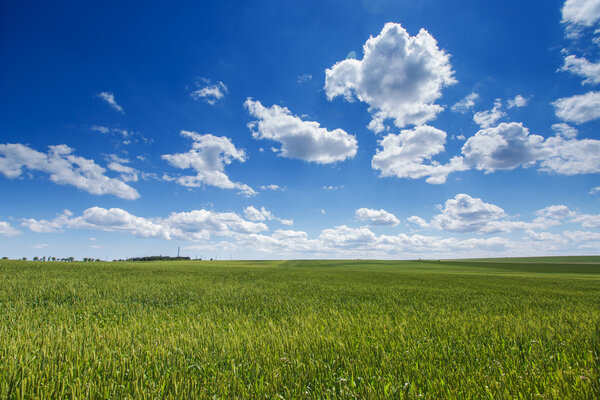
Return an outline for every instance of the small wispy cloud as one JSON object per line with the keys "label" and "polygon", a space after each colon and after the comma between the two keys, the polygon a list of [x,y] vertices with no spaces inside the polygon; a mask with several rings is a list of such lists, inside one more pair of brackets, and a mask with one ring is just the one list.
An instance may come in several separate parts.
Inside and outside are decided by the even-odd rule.
{"label": "small wispy cloud", "polygon": [[300,83],[304,83],[309,81],[312,80],[313,76],[309,74],[304,74],[297,77],[297,82]]}
{"label": "small wispy cloud", "polygon": [[111,154],[107,156],[108,165],[107,163],[107,168],[113,171],[120,173],[120,177],[122,181],[127,182],[131,181],[136,182],[138,181],[138,175],[139,171],[127,165],[125,165],[130,163],[130,161],[126,159],[121,158],[114,154]]}
{"label": "small wispy cloud", "polygon": [[453,105],[451,108],[452,111],[457,112],[464,113],[474,107],[475,103],[475,102],[479,97],[478,93],[472,92],[464,98]]}
{"label": "small wispy cloud", "polygon": [[95,125],[90,128],[93,131],[99,132],[103,134],[108,134],[110,131],[110,129],[104,126],[99,126]]}
{"label": "small wispy cloud", "polygon": [[278,221],[283,224],[288,226],[292,226],[294,222],[293,219],[287,219],[275,217],[272,212],[266,209],[265,207],[257,208],[253,206],[249,206],[244,209],[244,213],[247,219],[251,221],[259,221],[261,222],[274,220]]}
{"label": "small wispy cloud", "polygon": [[264,185],[260,186],[261,191],[262,190],[281,191],[285,191],[285,187],[280,187],[279,185],[273,184],[269,184],[271,185]]}
{"label": "small wispy cloud", "polygon": [[521,95],[516,95],[513,99],[509,99],[507,102],[507,108],[509,109],[517,107],[517,108],[526,106],[529,103],[530,97],[525,98]]}
{"label": "small wispy cloud", "polygon": [[208,103],[208,104],[213,105],[218,101],[222,99],[228,91],[227,87],[224,83],[220,81],[215,84],[211,84],[210,80],[202,78],[203,85],[198,85],[200,88],[190,93],[190,96],[195,100],[201,99]]}
{"label": "small wispy cloud", "polygon": [[9,236],[14,236],[22,233],[20,231],[12,227],[8,222],[4,221],[0,221],[0,235]]}
{"label": "small wispy cloud", "polygon": [[103,135],[107,135],[112,136],[122,144],[125,145],[136,144],[140,143],[149,144],[153,143],[153,139],[148,138],[137,132],[130,130],[119,128],[110,128],[106,126],[98,125],[94,125],[90,127],[91,131],[102,133]]}
{"label": "small wispy cloud", "polygon": [[335,190],[344,189],[344,185],[325,185],[324,187],[323,185],[323,190],[327,190],[330,191]]}
{"label": "small wispy cloud", "polygon": [[123,107],[116,102],[115,97],[112,92],[100,92],[97,96],[103,100],[108,104],[114,109],[122,113],[124,113]]}
{"label": "small wispy cloud", "polygon": [[474,114],[473,121],[479,125],[482,129],[488,128],[496,124],[498,120],[499,120],[507,115],[502,109],[502,103],[501,99],[495,99],[494,103],[494,107],[490,110],[481,111]]}

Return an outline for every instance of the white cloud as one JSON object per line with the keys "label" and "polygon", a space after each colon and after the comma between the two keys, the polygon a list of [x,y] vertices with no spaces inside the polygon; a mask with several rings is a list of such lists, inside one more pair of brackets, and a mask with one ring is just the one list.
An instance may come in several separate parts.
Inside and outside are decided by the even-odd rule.
{"label": "white cloud", "polygon": [[90,130],[101,133],[104,135],[109,135],[116,140],[120,141],[121,144],[126,145],[130,145],[136,143],[140,143],[149,144],[153,142],[153,140],[145,137],[138,132],[120,128],[111,128],[104,126],[95,125],[90,128]]}
{"label": "white cloud", "polygon": [[240,233],[245,234],[267,231],[268,227],[264,223],[247,221],[235,213],[231,212],[218,213],[206,210],[194,210],[189,212],[173,213],[167,218],[159,221],[163,225],[171,229],[174,236],[181,239],[207,239],[210,235],[229,236]]}
{"label": "white cloud", "polygon": [[189,95],[196,100],[202,99],[208,103],[208,104],[213,105],[218,101],[223,98],[228,91],[227,87],[224,83],[219,81],[215,84],[210,84],[210,81],[205,79],[201,81],[203,81],[205,85],[194,91]]}
{"label": "white cloud", "polygon": [[138,171],[130,166],[124,165],[130,162],[129,160],[120,158],[112,153],[109,157],[110,162],[107,164],[107,168],[113,171],[120,173],[120,177],[125,183],[130,181],[137,182],[138,180]]}
{"label": "white cloud", "polygon": [[571,139],[576,137],[578,133],[577,129],[565,123],[558,123],[552,125],[552,130],[554,130],[555,131],[557,136],[560,136],[567,139]]}
{"label": "white cloud", "polygon": [[121,180],[114,178],[110,178],[105,175],[106,170],[98,165],[92,160],[72,155],[73,149],[65,145],[49,146],[48,153],[42,153],[21,144],[0,144],[0,172],[10,179],[19,177],[24,167],[30,170],[42,171],[50,174],[50,180],[55,183],[65,185],[71,185],[90,193],[98,195],[111,194],[126,199],[136,199],[140,197],[139,193]]}
{"label": "white cloud", "polygon": [[562,219],[574,217],[576,213],[570,210],[567,206],[563,205],[552,205],[536,211],[537,215],[543,218],[549,219],[562,220]]}
{"label": "white cloud", "polygon": [[586,79],[582,80],[582,85],[589,84],[600,84],[600,63],[593,63],[589,61],[585,58],[580,58],[573,55],[569,55],[565,57],[563,66],[559,69],[562,71],[567,71],[571,73],[579,76]]}
{"label": "white cloud", "polygon": [[308,81],[312,80],[313,76],[309,74],[305,74],[297,77],[297,82],[300,83],[308,82]]}
{"label": "white cloud", "polygon": [[8,222],[4,221],[0,221],[0,235],[7,236],[14,236],[20,234],[21,232],[13,227]]}
{"label": "white cloud", "polygon": [[234,160],[243,162],[247,159],[244,150],[237,149],[228,137],[219,137],[209,134],[200,134],[193,132],[181,131],[181,135],[189,138],[193,140],[192,149],[185,153],[169,154],[161,156],[174,167],[182,169],[186,169],[190,168],[195,170],[197,174],[190,176],[181,176],[176,180],[180,185],[188,187],[196,187],[207,185],[218,187],[224,189],[237,189],[243,194],[247,196],[255,195],[256,193],[252,188],[245,184],[236,182],[232,182],[225,172],[225,166],[229,164]]}
{"label": "white cloud", "polygon": [[33,249],[43,249],[49,246],[47,245],[49,244],[36,244],[30,247]]}
{"label": "white cloud", "polygon": [[370,254],[374,253],[402,255],[419,253],[431,256],[431,254],[462,250],[503,251],[511,244],[509,240],[495,237],[483,239],[477,238],[462,240],[443,238],[435,236],[413,235],[400,234],[396,235],[376,235],[369,229],[365,227],[353,228],[343,225],[322,231],[317,243],[318,249],[329,254],[341,253],[348,257],[354,254]]}
{"label": "white cloud", "polygon": [[324,187],[323,185],[323,190],[332,191],[337,190],[344,189],[345,186],[343,185],[325,185]]}
{"label": "white cloud", "polygon": [[596,248],[600,248],[600,233],[596,232],[576,231],[565,231],[562,235],[570,240],[577,243],[587,242],[594,241],[597,243],[594,247]]}
{"label": "white cloud", "polygon": [[545,248],[548,250],[556,250],[561,248],[567,248],[570,250],[570,254],[573,254],[574,249],[582,249],[595,250],[600,247],[600,233],[585,231],[566,231],[561,234],[555,234],[547,232],[538,232],[531,230],[526,230],[527,237],[537,242],[542,242],[547,244]]}
{"label": "white cloud", "polygon": [[469,110],[473,108],[476,100],[480,97],[479,96],[476,92],[472,92],[464,98],[458,102],[454,104],[451,108],[452,111],[457,112],[464,113]]}
{"label": "white cloud", "polygon": [[490,128],[481,130],[467,141],[462,149],[466,164],[487,173],[507,169],[513,169],[521,166],[528,167],[539,161],[541,171],[550,172],[567,175],[600,172],[600,141],[591,139],[577,140],[573,136],[577,132],[564,126],[555,127],[559,134],[546,139],[538,135],[530,135],[528,130],[521,123],[503,123],[494,128]]}
{"label": "white cloud", "polygon": [[513,99],[509,99],[507,102],[507,108],[509,109],[517,107],[518,108],[523,107],[527,105],[530,99],[526,98],[521,95],[516,95]]}
{"label": "white cloud", "polygon": [[63,230],[65,228],[123,232],[137,237],[188,240],[208,240],[212,235],[223,236],[231,236],[237,234],[247,234],[260,232],[269,230],[265,224],[249,221],[232,212],[219,213],[202,209],[187,212],[171,213],[167,218],[148,218],[136,216],[120,208],[110,208],[92,207],[85,210],[81,216],[73,217],[71,213],[67,211],[52,221],[29,219],[24,219],[22,224],[35,232],[54,232]]}
{"label": "white cloud", "polygon": [[527,234],[536,240],[542,240],[535,230],[546,229],[550,227],[567,223],[580,223],[585,228],[594,228],[600,226],[600,215],[581,214],[571,210],[566,205],[552,205],[536,211],[536,218],[528,222],[515,220],[509,217],[503,209],[496,205],[484,202],[479,198],[474,198],[466,194],[458,194],[453,198],[446,201],[444,207],[438,206],[441,212],[433,217],[429,222],[418,216],[409,216],[408,221],[418,225],[422,228],[430,228],[452,232],[475,232],[484,234],[499,233],[505,233],[523,229],[534,233]]}
{"label": "white cloud", "polygon": [[426,182],[434,184],[444,183],[450,173],[475,169],[490,173],[500,170],[508,170],[520,167],[530,167],[539,162],[539,171],[568,175],[592,173],[600,172],[600,140],[590,139],[576,139],[577,130],[565,124],[554,124],[553,129],[558,133],[546,139],[539,135],[530,135],[528,129],[520,123],[502,123],[495,127],[482,129],[466,141],[461,150],[462,156],[453,156],[447,164],[441,164],[431,158],[445,151],[446,132],[429,126],[419,126],[411,130],[402,130],[399,135],[391,134],[384,137],[379,143],[382,149],[378,149],[372,159],[372,167],[381,171],[381,177],[393,176],[413,179],[426,178]]}
{"label": "white cloud", "polygon": [[126,129],[114,128],[110,130],[121,135],[122,137],[127,138],[133,135],[133,132],[127,131]]}
{"label": "white cloud", "polygon": [[108,127],[95,125],[90,128],[93,131],[99,132],[103,134],[107,134],[111,131]]}
{"label": "white cloud", "polygon": [[453,232],[474,232],[486,234],[508,232],[520,229],[534,229],[545,228],[562,223],[561,221],[569,215],[570,210],[565,206],[551,206],[537,212],[538,217],[531,222],[516,221],[509,219],[505,211],[497,205],[486,203],[479,198],[474,198],[466,194],[458,194],[453,198],[446,201],[444,207],[439,206],[441,213],[434,216],[429,223],[419,216],[412,216],[407,219],[423,228],[431,228]]}
{"label": "white cloud", "polygon": [[596,187],[595,187],[590,190],[590,194],[596,194],[600,193],[600,186]]}
{"label": "white cloud", "polygon": [[244,209],[244,213],[247,219],[254,221],[265,221],[276,220],[285,225],[289,226],[293,225],[293,219],[283,219],[275,217],[272,212],[262,207],[259,209],[253,206],[249,206]]}
{"label": "white cloud", "polygon": [[472,232],[495,233],[503,230],[493,222],[505,218],[506,214],[503,209],[493,204],[486,203],[478,198],[473,198],[466,194],[457,194],[454,199],[448,199],[445,203],[445,207],[441,209],[441,213],[433,217],[431,224],[435,228],[453,232]]}
{"label": "white cloud", "polygon": [[417,216],[411,216],[407,218],[407,222],[408,221],[415,224],[420,226],[422,228],[428,228],[432,225],[422,218]]}
{"label": "white cloud", "polygon": [[461,240],[453,238],[444,238],[435,236],[413,235],[399,234],[394,236],[382,236],[378,247],[392,253],[403,254],[405,252],[424,255],[429,258],[437,254],[467,254],[472,256],[474,254],[486,254],[505,251],[512,246],[511,242],[506,239],[497,237],[485,238],[473,238]]}
{"label": "white cloud", "polygon": [[392,176],[415,179],[427,177],[426,182],[440,184],[445,182],[449,173],[466,169],[460,157],[453,157],[449,163],[444,165],[432,160],[433,156],[442,153],[445,149],[446,133],[431,126],[423,125],[410,130],[402,130],[400,134],[390,134],[384,137],[379,143],[382,149],[378,149],[372,159],[372,168],[380,170],[383,177]]}
{"label": "white cloud", "polygon": [[496,127],[481,130],[467,140],[462,149],[466,163],[474,168],[488,172],[493,172],[500,169],[513,169],[519,166],[532,163],[541,158],[544,152],[543,146],[544,138],[538,135],[529,135],[529,131],[520,123],[502,123]]}
{"label": "white cloud", "polygon": [[63,226],[69,221],[69,219],[73,214],[68,210],[64,210],[63,213],[58,216],[51,221],[43,219],[39,220],[31,219],[22,219],[21,225],[36,233],[50,233],[55,232],[62,231]]}
{"label": "white cloud", "polygon": [[361,249],[372,245],[377,239],[376,235],[369,229],[365,227],[353,228],[344,225],[323,230],[318,239],[326,246],[340,249],[341,248]]}
{"label": "white cloud", "polygon": [[555,113],[557,117],[563,120],[579,124],[600,118],[600,92],[591,91],[585,94],[570,97],[560,98],[552,103],[555,108]]}
{"label": "white cloud", "polygon": [[584,214],[582,214],[577,216],[572,220],[575,222],[580,222],[583,228],[593,228],[600,227],[600,214],[596,215]]}
{"label": "white cloud", "polygon": [[285,188],[275,184],[271,184],[269,185],[264,185],[260,186],[261,191],[262,190],[281,191],[285,191]]}
{"label": "white cloud", "polygon": [[253,206],[249,206],[244,209],[244,213],[246,218],[252,221],[259,221],[272,220],[273,216],[271,212],[265,209],[265,207],[261,207],[261,209],[258,209]]}
{"label": "white cloud", "polygon": [[302,231],[286,230],[278,230],[271,235],[256,234],[238,235],[238,241],[239,245],[262,252],[275,254],[279,257],[283,254],[298,253],[302,253],[306,252],[312,254],[319,251],[319,242],[315,239],[309,239],[307,233]]}
{"label": "white cloud", "polygon": [[103,100],[108,104],[114,109],[122,113],[124,112],[123,108],[117,103],[113,94],[114,93],[106,92],[100,92],[97,96]]}
{"label": "white cloud", "polygon": [[482,128],[487,128],[491,126],[496,124],[499,119],[503,118],[506,114],[502,109],[502,102],[499,98],[494,101],[494,107],[490,110],[483,111],[475,113],[473,117],[473,121],[478,124]]}
{"label": "white cloud", "polygon": [[[502,108],[503,104],[501,99],[497,98],[494,102],[494,105],[492,109],[478,112],[474,114],[473,121],[479,125],[483,129],[491,127],[497,124],[498,121],[506,116],[506,112]],[[514,98],[507,101],[507,109],[517,108],[526,106],[531,98],[526,98],[521,95],[516,95]]]}
{"label": "white cloud", "polygon": [[550,172],[567,175],[594,173],[600,172],[600,140],[588,139],[566,139],[559,135],[548,138],[545,142],[546,156],[540,163],[540,170]]}
{"label": "white cloud", "polygon": [[566,0],[562,9],[562,22],[568,24],[580,25],[590,27],[594,25],[600,18],[600,0]]}
{"label": "white cloud", "polygon": [[544,226],[546,227],[556,225],[563,223],[580,223],[583,228],[593,228],[600,227],[600,214],[582,214],[578,212],[570,210],[566,205],[552,205],[536,212],[539,217],[534,222],[540,226]]}
{"label": "white cloud", "polygon": [[240,239],[239,243],[256,250],[276,254],[300,254],[306,257],[338,257],[342,258],[367,257],[383,257],[404,258],[421,256],[434,257],[444,254],[463,254],[467,255],[495,253],[499,251],[505,251],[515,246],[509,240],[497,237],[460,240],[452,238],[443,238],[438,236],[408,235],[402,233],[397,235],[376,235],[367,227],[354,228],[343,225],[323,230],[317,239],[310,239],[305,232],[297,231],[278,231],[270,236],[260,234],[244,235]]}
{"label": "white cloud", "polygon": [[426,30],[422,29],[413,37],[398,23],[386,23],[380,34],[367,40],[363,47],[363,60],[346,59],[337,63],[326,71],[325,91],[329,100],[341,95],[349,102],[355,97],[369,105],[369,111],[373,118],[368,128],[378,133],[383,131],[385,119],[393,119],[396,126],[400,128],[411,124],[420,125],[434,118],[444,108],[434,103],[441,95],[441,89],[456,82],[453,73],[448,54],[439,48],[437,42]]}
{"label": "white cloud", "polygon": [[560,225],[566,223],[574,222],[574,219],[578,214],[564,205],[552,205],[534,212],[537,216],[534,220],[529,223],[523,223],[527,229],[546,229],[550,227]]}
{"label": "white cloud", "polygon": [[330,131],[320,126],[319,122],[305,121],[292,114],[288,108],[275,105],[269,108],[264,107],[260,102],[248,98],[244,104],[250,114],[257,119],[247,126],[253,131],[252,136],[256,139],[265,139],[277,141],[281,144],[281,148],[275,150],[281,157],[294,158],[310,162],[314,162],[322,164],[332,163],[354,157],[358,148],[356,138],[341,129]]}
{"label": "white cloud", "polygon": [[105,231],[116,231],[126,233],[145,238],[156,237],[166,239],[171,239],[171,235],[169,229],[157,222],[141,217],[136,216],[120,208],[113,208],[107,209],[99,207],[92,207],[85,210],[81,216],[69,219],[64,222],[64,226],[71,228],[82,229],[89,229]]}
{"label": "white cloud", "polygon": [[525,231],[526,235],[530,238],[536,241],[544,241],[564,244],[568,241],[559,234],[554,234],[547,232],[537,232],[530,229]]}
{"label": "white cloud", "polygon": [[[600,245],[600,233],[590,232],[565,232],[561,235],[537,231],[557,224],[590,221],[597,224],[599,220],[572,211],[563,205],[555,205],[536,211],[537,218],[530,222],[514,221],[499,207],[461,193],[446,202],[445,206],[428,222],[419,217],[409,217],[410,221],[424,227],[455,232],[483,234],[511,232],[520,229],[525,230],[526,238],[515,242],[501,237],[473,237],[462,239],[416,234],[376,235],[367,227],[349,227],[344,225],[324,229],[313,239],[304,231],[278,230],[270,235],[262,233],[269,230],[263,222],[250,221],[232,212],[223,213],[205,210],[194,210],[187,212],[172,213],[166,218],[154,218],[140,217],[118,208],[107,209],[95,207],[85,210],[81,216],[74,217],[67,215],[61,220],[58,228],[83,229],[118,232],[140,237],[190,241],[198,248],[216,250],[261,252],[273,254],[277,257],[297,255],[310,258],[321,257],[363,258],[370,257],[394,258],[484,256],[493,254],[522,255],[576,248],[594,250]],[[267,211],[261,208],[259,212],[269,219]],[[223,241],[212,241],[212,237],[223,237]]]}
{"label": "white cloud", "polygon": [[383,226],[396,226],[401,222],[394,215],[382,209],[378,210],[365,208],[360,208],[355,211],[356,216],[359,220],[369,222],[370,225]]}

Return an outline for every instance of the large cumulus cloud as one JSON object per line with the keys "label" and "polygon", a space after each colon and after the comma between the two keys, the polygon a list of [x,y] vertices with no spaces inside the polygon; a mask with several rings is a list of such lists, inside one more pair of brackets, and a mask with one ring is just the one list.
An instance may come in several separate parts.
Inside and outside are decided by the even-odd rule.
{"label": "large cumulus cloud", "polygon": [[434,118],[444,108],[434,102],[439,98],[443,87],[455,83],[449,55],[438,47],[437,42],[431,34],[422,28],[416,36],[412,36],[398,23],[387,23],[378,36],[369,38],[363,47],[364,55],[362,60],[348,59],[338,62],[326,71],[325,91],[330,100],[340,95],[350,102],[355,97],[362,102],[367,103],[373,118],[368,128],[376,132],[383,132],[385,119],[393,119],[397,128],[413,124],[422,124]]}

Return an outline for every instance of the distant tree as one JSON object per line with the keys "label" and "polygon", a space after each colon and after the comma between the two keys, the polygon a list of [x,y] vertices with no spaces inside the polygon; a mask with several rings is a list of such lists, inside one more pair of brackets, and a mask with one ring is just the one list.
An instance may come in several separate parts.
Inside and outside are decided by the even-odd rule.
{"label": "distant tree", "polygon": [[33,257],[33,261],[39,261],[39,257],[35,256]]}
{"label": "distant tree", "polygon": [[8,257],[4,256],[6,257],[2,257],[3,260],[8,260]]}
{"label": "distant tree", "polygon": [[183,260],[190,260],[190,257],[178,257],[162,256],[158,255],[160,256],[149,256],[132,258],[125,260],[128,261],[164,261]]}
{"label": "distant tree", "polygon": [[56,261],[56,257],[52,257],[52,261]]}
{"label": "distant tree", "polygon": [[27,257],[23,257],[22,259],[23,261],[27,261]]}

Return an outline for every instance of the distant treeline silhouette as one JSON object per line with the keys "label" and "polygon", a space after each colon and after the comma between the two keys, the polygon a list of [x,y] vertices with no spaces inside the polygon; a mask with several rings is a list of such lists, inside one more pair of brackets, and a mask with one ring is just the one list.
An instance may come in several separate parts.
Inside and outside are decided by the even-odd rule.
{"label": "distant treeline silhouette", "polygon": [[190,260],[190,257],[180,257],[160,256],[147,256],[143,257],[136,257],[127,259],[126,261],[164,261],[183,260]]}

